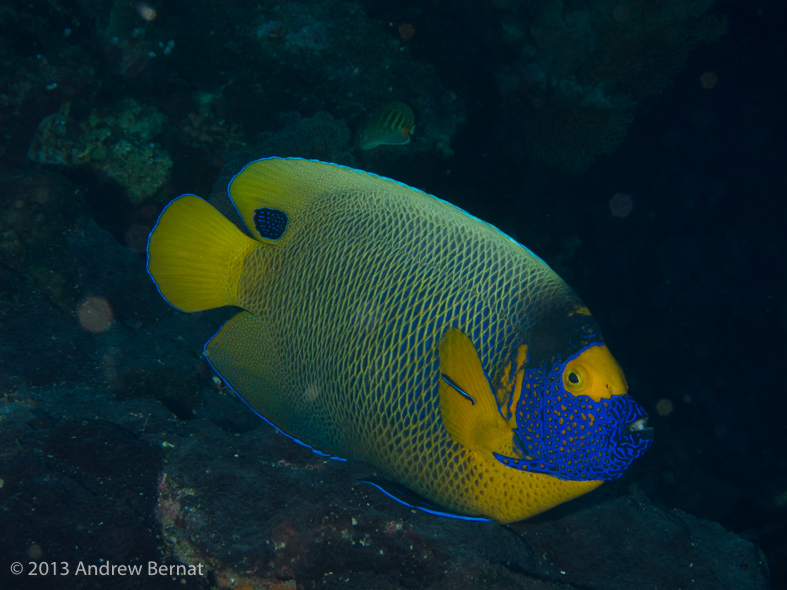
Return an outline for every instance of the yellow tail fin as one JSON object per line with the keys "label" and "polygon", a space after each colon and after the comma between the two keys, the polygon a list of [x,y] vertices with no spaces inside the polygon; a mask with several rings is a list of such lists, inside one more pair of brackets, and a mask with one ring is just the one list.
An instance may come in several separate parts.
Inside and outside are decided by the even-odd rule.
{"label": "yellow tail fin", "polygon": [[238,287],[244,260],[259,244],[245,235],[208,202],[194,195],[183,195],[170,203],[162,213],[148,240],[148,258],[147,269],[162,296],[173,306],[189,313],[238,303]]}

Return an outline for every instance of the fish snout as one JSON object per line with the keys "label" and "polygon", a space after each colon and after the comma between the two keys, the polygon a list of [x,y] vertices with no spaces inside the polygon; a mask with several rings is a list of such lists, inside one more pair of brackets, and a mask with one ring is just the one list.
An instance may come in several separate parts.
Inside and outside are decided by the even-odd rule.
{"label": "fish snout", "polygon": [[639,440],[649,440],[654,438],[654,428],[647,426],[648,418],[646,417],[642,417],[627,424],[623,430],[625,434],[633,437]]}

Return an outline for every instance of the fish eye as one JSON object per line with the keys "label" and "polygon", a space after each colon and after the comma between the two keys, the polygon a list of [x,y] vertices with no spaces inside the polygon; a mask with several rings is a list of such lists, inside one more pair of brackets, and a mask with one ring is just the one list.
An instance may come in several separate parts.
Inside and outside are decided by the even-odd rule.
{"label": "fish eye", "polygon": [[582,393],[589,386],[590,382],[589,375],[586,369],[581,365],[577,364],[573,364],[565,368],[563,375],[563,383],[566,390],[574,394]]}

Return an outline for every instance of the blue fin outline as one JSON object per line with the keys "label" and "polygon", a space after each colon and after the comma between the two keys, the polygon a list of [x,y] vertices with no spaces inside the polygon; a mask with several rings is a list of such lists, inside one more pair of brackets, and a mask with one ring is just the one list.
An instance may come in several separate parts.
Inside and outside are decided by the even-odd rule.
{"label": "blue fin outline", "polygon": [[407,507],[438,516],[460,520],[480,522],[493,522],[490,518],[466,516],[453,513],[446,510],[441,510],[436,507],[432,507],[425,503],[410,503],[390,492],[381,485],[369,480],[361,480],[361,482],[372,486],[376,488],[385,495],[397,502]]}

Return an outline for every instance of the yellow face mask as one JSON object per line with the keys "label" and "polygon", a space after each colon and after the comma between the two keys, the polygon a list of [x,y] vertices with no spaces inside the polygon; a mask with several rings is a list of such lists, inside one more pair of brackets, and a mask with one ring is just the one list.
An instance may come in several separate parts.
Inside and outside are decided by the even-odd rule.
{"label": "yellow face mask", "polygon": [[628,387],[622,371],[620,367],[605,345],[588,347],[579,355],[567,363],[563,371],[562,379],[565,390],[575,396],[586,395],[598,403],[603,399],[609,399],[616,395],[622,395],[628,393]]}

